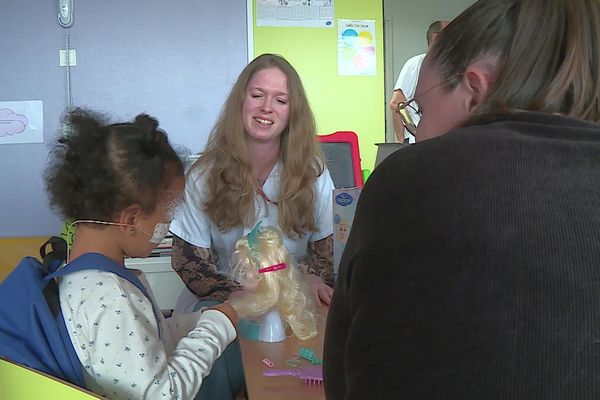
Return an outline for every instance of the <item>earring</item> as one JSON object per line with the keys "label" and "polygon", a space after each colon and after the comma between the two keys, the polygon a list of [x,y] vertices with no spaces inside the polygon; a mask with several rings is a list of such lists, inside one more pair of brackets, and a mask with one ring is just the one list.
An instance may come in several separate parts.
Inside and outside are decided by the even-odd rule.
{"label": "earring", "polygon": [[134,235],[135,233],[135,228],[132,227],[130,233],[130,235]]}

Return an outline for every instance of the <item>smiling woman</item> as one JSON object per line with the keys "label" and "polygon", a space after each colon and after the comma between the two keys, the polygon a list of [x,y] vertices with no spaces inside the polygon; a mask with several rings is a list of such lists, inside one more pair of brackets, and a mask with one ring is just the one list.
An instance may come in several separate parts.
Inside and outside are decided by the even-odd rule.
{"label": "smiling woman", "polygon": [[[241,290],[239,284],[230,278],[229,269],[236,241],[246,235],[258,223],[279,228],[284,234],[284,245],[307,276],[315,302],[329,304],[332,293],[333,259],[332,234],[333,230],[332,193],[334,186],[317,143],[315,122],[298,73],[283,57],[264,53],[246,66],[236,82],[211,133],[206,150],[188,172],[184,206],[171,225],[171,230],[174,235],[172,265],[179,274],[189,290],[182,294],[176,312],[191,310],[210,301],[224,301],[234,292]],[[242,376],[241,355],[236,341],[222,363],[216,363],[212,374],[221,375],[220,381],[229,379],[234,371]]]}
{"label": "smiling woman", "polygon": [[[281,56],[265,54],[252,61],[242,72],[225,103],[222,113],[211,134],[206,150],[191,168],[188,177],[185,203],[182,212],[173,222],[171,230],[175,236],[173,266],[193,293],[200,298],[208,297],[223,300],[239,286],[225,276],[236,240],[249,232],[256,223],[280,227],[285,234],[285,245],[301,264],[308,265],[308,270],[319,278],[315,283],[314,292],[320,294],[322,300],[328,303],[331,289],[326,283],[332,283],[332,215],[331,192],[333,184],[315,138],[315,123],[300,78],[294,68]],[[190,264],[190,254],[205,254],[207,259]]]}
{"label": "smiling woman", "polygon": [[[252,147],[263,146],[270,142],[275,149],[279,148],[280,135],[288,126],[290,110],[286,75],[280,70],[276,68],[269,68],[257,72],[250,80],[247,87],[245,99],[242,108],[242,122]],[[257,179],[265,181],[269,171],[258,174]]]}

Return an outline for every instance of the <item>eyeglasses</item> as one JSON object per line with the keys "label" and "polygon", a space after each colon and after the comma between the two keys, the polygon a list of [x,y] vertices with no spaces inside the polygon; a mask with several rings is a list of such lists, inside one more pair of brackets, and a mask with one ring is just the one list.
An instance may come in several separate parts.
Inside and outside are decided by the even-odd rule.
{"label": "eyeglasses", "polygon": [[397,112],[400,116],[401,121],[403,125],[408,132],[414,136],[416,134],[417,126],[411,114],[411,111],[420,117],[422,114],[418,106],[413,96],[413,98],[405,102],[400,102],[397,108]]}
{"label": "eyeglasses", "polygon": [[[414,96],[405,102],[401,102],[399,103],[396,111],[400,116],[401,121],[406,130],[415,137],[417,131],[418,123],[415,123],[413,116],[411,112],[417,115],[421,118],[422,117],[422,113],[416,101]],[[461,73],[450,76],[449,78],[443,80],[437,84],[429,88],[421,93],[421,97],[423,96],[437,87],[446,83],[462,75]]]}

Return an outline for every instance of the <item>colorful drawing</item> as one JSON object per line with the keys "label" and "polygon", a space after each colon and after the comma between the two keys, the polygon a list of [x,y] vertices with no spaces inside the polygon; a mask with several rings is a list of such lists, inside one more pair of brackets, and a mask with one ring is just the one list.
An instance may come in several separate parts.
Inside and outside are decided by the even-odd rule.
{"label": "colorful drawing", "polygon": [[358,33],[355,29],[346,29],[342,34],[342,38],[345,46],[350,47],[355,47],[357,43],[359,34]]}
{"label": "colorful drawing", "polygon": [[338,30],[339,34],[338,41],[338,74],[342,76],[346,75],[350,75],[376,76],[376,61],[375,40],[374,21],[366,20],[362,21],[346,20],[338,20]]}
{"label": "colorful drawing", "polygon": [[2,108],[0,111],[0,137],[9,136],[15,135],[24,132],[26,127],[27,127],[28,121],[27,117],[16,113],[12,110],[7,108]]}
{"label": "colorful drawing", "polygon": [[43,107],[41,101],[13,101],[11,102],[0,102],[0,144],[31,143],[43,143]]}

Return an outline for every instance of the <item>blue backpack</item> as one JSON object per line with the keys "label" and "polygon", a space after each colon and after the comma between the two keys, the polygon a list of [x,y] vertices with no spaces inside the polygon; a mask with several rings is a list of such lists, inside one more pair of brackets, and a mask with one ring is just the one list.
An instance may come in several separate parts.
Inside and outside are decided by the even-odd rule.
{"label": "blue backpack", "polygon": [[[107,257],[97,253],[87,253],[60,268],[66,258],[66,241],[57,237],[52,237],[40,249],[43,263],[32,257],[25,257],[0,285],[0,356],[70,382],[85,388],[83,369],[71,342],[60,307],[58,288],[55,278],[63,276],[73,272],[90,269],[96,269],[113,273],[129,281],[141,290],[147,298],[151,299],[143,285],[134,274]],[[45,249],[49,243],[53,250],[47,255]],[[158,318],[157,308],[152,301],[155,314]]]}

